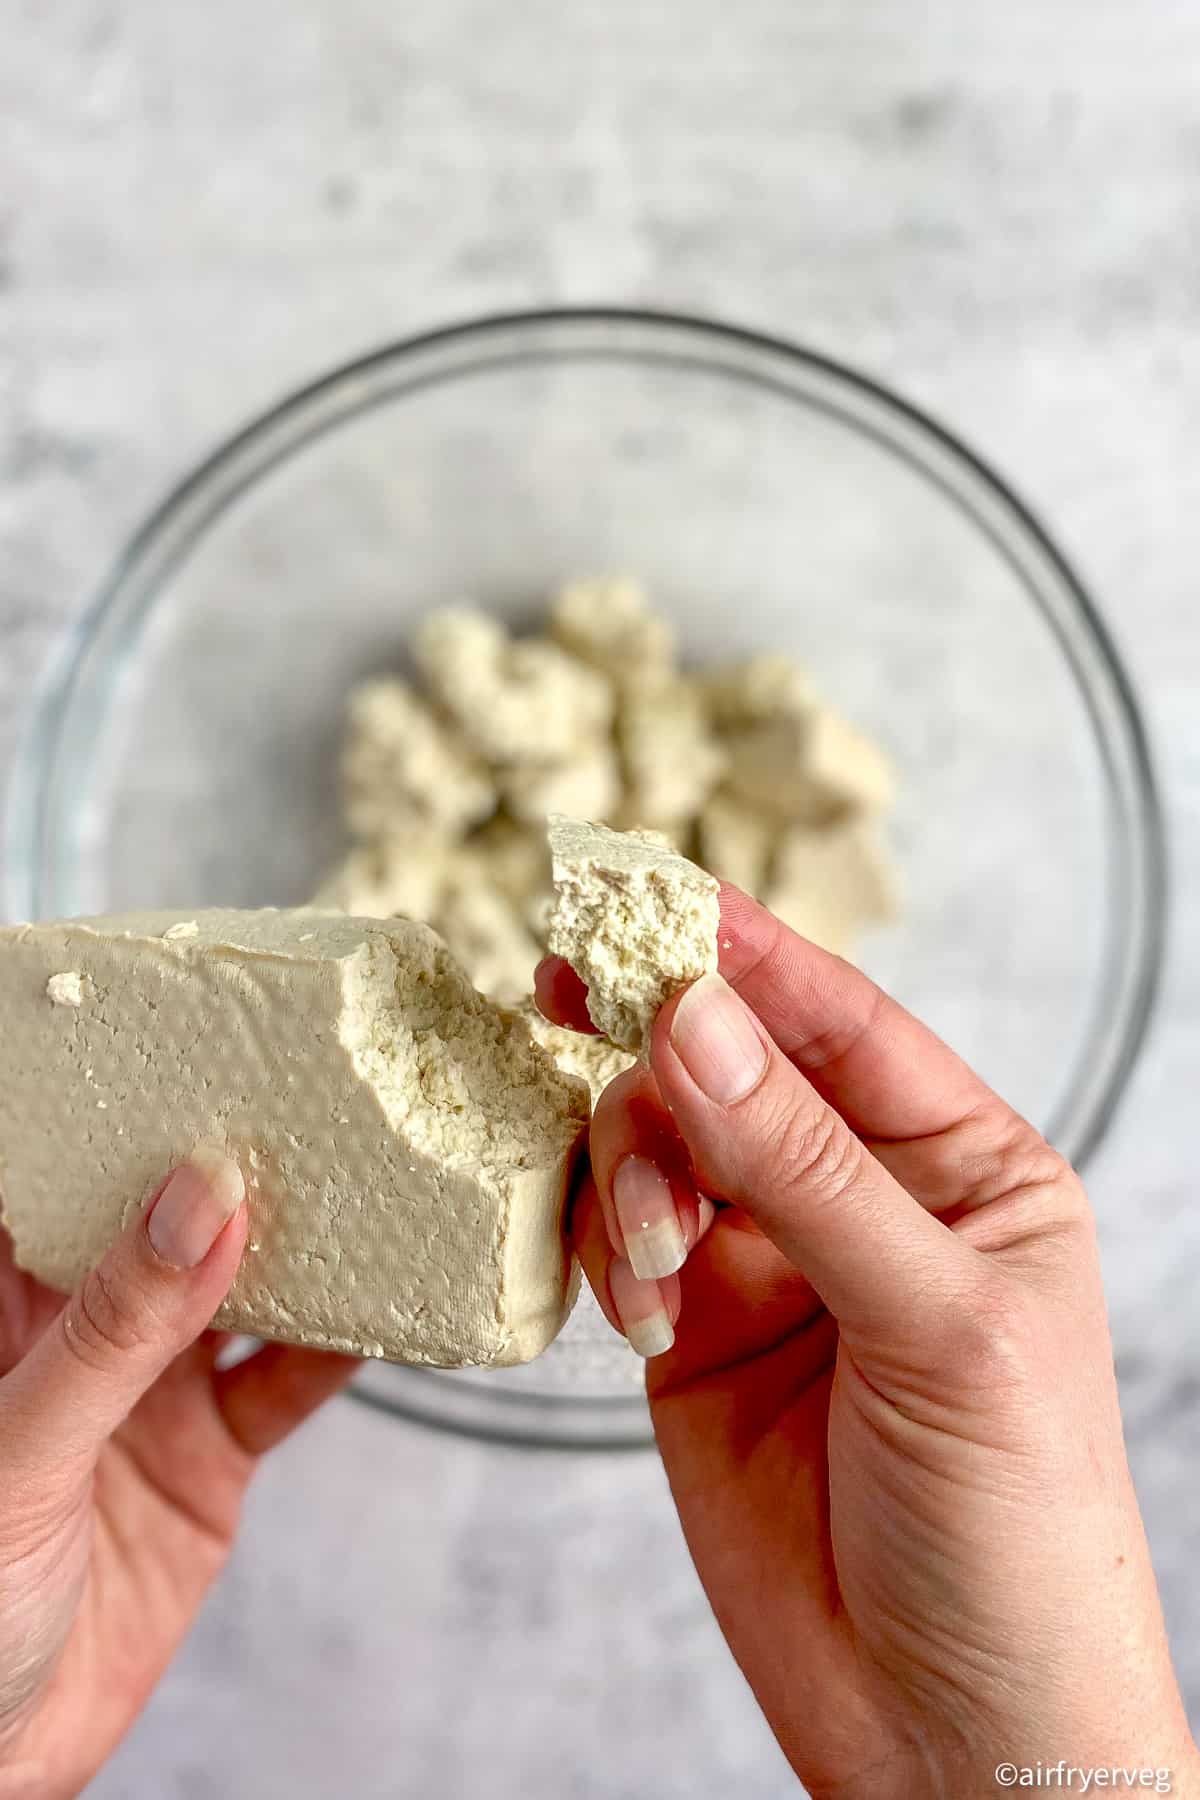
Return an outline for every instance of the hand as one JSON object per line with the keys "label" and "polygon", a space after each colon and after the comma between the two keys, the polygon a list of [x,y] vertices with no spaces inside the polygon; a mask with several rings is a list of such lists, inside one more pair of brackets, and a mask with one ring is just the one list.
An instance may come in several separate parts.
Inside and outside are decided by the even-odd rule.
{"label": "hand", "polygon": [[[1124,1451],[1092,1215],[1074,1172],[944,1045],[850,965],[807,944],[736,890],[722,890],[721,969],[666,1005],[655,1025],[651,1066],[621,1075],[600,1098],[591,1130],[591,1170],[577,1198],[572,1229],[583,1265],[608,1319],[650,1355],[646,1379],[657,1438],[690,1548],[720,1624],[791,1764],[815,1796],[871,1799],[995,1795],[997,1763],[1171,1767],[1177,1793],[1200,1793],[1200,1776],[1168,1654],[1153,1575]],[[553,959],[539,969],[538,998],[550,1017],[585,1028],[582,986]]]}
{"label": "hand", "polygon": [[152,1203],[66,1303],[14,1268],[8,1239],[0,1232],[0,1766],[0,1796],[60,1800],[79,1794],[141,1710],[229,1552],[245,1490],[258,1458],[344,1383],[356,1365],[352,1359],[270,1345],[226,1370],[216,1367],[223,1337],[205,1328],[231,1285],[247,1227],[242,1176],[235,1165],[205,1152],[175,1171]]}

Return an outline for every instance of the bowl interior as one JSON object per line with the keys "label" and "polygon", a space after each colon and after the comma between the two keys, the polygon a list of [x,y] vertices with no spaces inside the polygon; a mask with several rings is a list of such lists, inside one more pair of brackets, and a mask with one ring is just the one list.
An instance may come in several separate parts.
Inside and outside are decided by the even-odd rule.
{"label": "bowl interior", "polygon": [[[618,568],[642,575],[694,663],[776,646],[803,658],[830,699],[889,748],[902,779],[891,835],[906,894],[901,922],[863,947],[863,963],[1041,1126],[1080,1149],[1084,1101],[1130,928],[1128,805],[1115,801],[1108,669],[1056,568],[982,476],[924,425],[834,371],[704,335],[594,322],[589,336],[559,325],[457,341],[425,361],[397,352],[323,386],[236,443],[171,504],[121,569],[30,762],[29,910],[45,915],[162,906],[286,904],[304,899],[340,845],[334,778],[341,709],[350,684],[371,671],[403,667],[414,622],[428,607],[466,597],[524,624],[566,575]],[[563,1342],[531,1369],[487,1376],[372,1369],[363,1379],[375,1396],[459,1425],[557,1439],[625,1441],[645,1434],[635,1366],[592,1310],[583,1308]]]}

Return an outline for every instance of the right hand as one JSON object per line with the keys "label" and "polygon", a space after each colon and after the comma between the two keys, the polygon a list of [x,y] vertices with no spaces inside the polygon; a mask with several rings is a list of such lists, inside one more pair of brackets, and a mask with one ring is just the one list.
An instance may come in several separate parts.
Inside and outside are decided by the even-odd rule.
{"label": "right hand", "polygon": [[[591,1131],[591,1170],[574,1209],[574,1238],[589,1279],[610,1321],[653,1355],[647,1379],[655,1430],[690,1548],[721,1626],[791,1763],[813,1794],[843,1800],[996,1795],[998,1764],[1172,1769],[1175,1793],[1200,1794],[1200,1770],[1171,1666],[1152,1569],[1125,1456],[1092,1214],[1073,1170],[941,1042],[850,965],[812,947],[734,889],[723,889],[721,977],[706,977],[665,1006],[653,1031],[652,1070],[630,1069],[601,1096]],[[581,987],[560,962],[538,971],[542,1010],[586,1029]],[[668,1267],[689,1247],[682,1273],[638,1281],[627,1258],[624,1219],[640,1266]]]}

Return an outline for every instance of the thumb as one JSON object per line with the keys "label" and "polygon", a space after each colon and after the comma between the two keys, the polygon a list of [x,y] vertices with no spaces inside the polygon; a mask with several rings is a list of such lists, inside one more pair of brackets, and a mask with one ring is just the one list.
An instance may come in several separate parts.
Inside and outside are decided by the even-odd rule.
{"label": "thumb", "polygon": [[718,974],[703,976],[665,1006],[656,1020],[651,1049],[657,1085],[691,1157],[701,1192],[739,1205],[803,1274],[843,1326],[889,1334],[910,1331],[924,1309],[969,1284],[974,1253],[902,1188],[775,1044],[762,1022]]}
{"label": "thumb", "polygon": [[20,1444],[27,1460],[48,1467],[55,1459],[94,1459],[104,1443],[170,1363],[200,1335],[223,1300],[237,1270],[246,1234],[245,1183],[238,1165],[214,1149],[201,1148],[174,1171],[148,1207],[128,1226],[97,1267],[87,1273],[27,1356],[5,1379],[5,1434],[11,1449]]}

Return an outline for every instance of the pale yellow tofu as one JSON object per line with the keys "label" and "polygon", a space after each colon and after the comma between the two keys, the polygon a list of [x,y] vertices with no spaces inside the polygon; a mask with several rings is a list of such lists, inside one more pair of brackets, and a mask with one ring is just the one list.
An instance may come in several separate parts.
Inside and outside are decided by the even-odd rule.
{"label": "pale yellow tofu", "polygon": [[455,731],[436,715],[404,681],[384,676],[361,684],[350,696],[341,762],[343,814],[352,833],[365,839],[425,830],[452,837],[487,817],[496,807],[495,788],[484,766]]}
{"label": "pale yellow tofu", "polygon": [[887,923],[896,916],[898,901],[895,879],[884,849],[868,825],[854,822],[824,829],[794,828],[783,835],[777,845],[771,879],[763,897],[766,906],[801,935],[837,954],[846,954],[865,930]]}
{"label": "pale yellow tofu", "polygon": [[830,823],[854,814],[881,812],[893,802],[894,776],[890,761],[874,742],[832,709],[821,705],[803,713],[781,715],[730,733],[725,740],[730,757],[724,784],[730,792],[777,817],[811,825]]}

